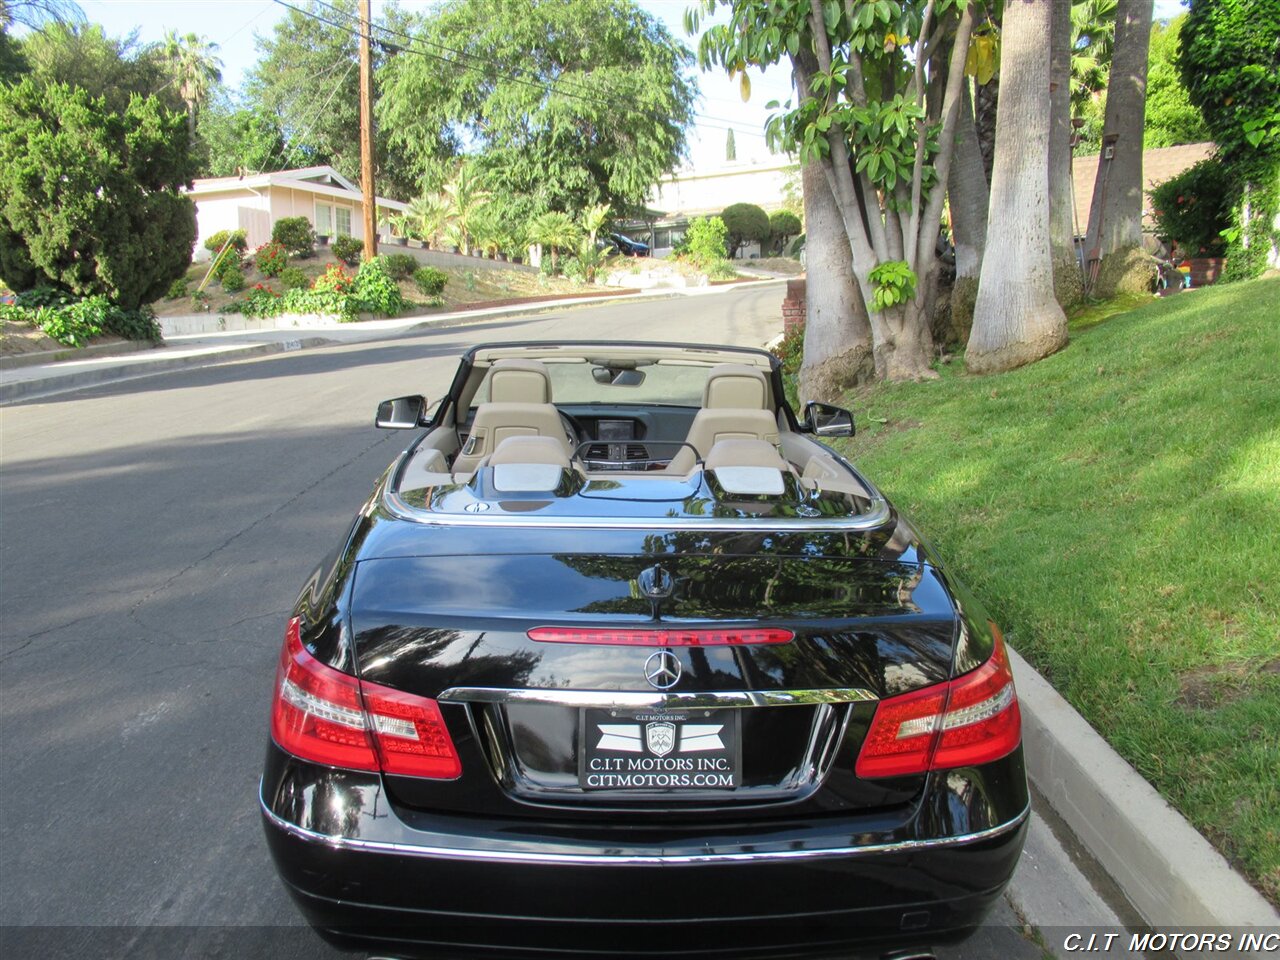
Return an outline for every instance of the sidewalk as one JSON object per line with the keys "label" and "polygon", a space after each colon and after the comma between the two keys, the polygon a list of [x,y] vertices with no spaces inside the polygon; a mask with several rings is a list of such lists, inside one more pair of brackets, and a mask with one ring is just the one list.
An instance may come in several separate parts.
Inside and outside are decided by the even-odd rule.
{"label": "sidewalk", "polygon": [[459,310],[441,314],[410,316],[348,324],[192,334],[169,337],[163,346],[112,344],[76,351],[58,350],[43,364],[30,354],[0,359],[0,404],[55,394],[97,384],[152,375],[186,367],[213,364],[340,343],[353,343],[393,338],[433,327],[459,325],[499,317],[515,317],[602,304],[646,302],[683,297],[713,296],[737,289],[781,282],[772,278],[730,285],[665,290],[624,295],[548,300],[494,307]]}

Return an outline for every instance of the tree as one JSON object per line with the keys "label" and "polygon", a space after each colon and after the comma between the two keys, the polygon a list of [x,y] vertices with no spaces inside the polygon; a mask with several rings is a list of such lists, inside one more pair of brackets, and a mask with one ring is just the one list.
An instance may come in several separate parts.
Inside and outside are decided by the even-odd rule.
{"label": "tree", "polygon": [[195,140],[197,110],[207,101],[212,87],[221,80],[221,62],[216,56],[218,45],[193,33],[189,33],[180,38],[175,31],[168,31],[161,47],[161,56],[187,109],[189,138]]}
{"label": "tree", "polygon": [[[877,374],[890,380],[933,377],[930,320],[937,275],[936,249],[945,190],[935,186],[947,183],[976,3],[924,2],[850,4],[725,0],[733,11],[728,23],[711,26],[700,39],[700,58],[735,74],[750,64],[766,67],[790,55],[796,67],[797,99],[772,120],[768,129],[773,143],[799,151],[801,162],[819,161],[838,206],[850,244],[854,272],[872,327]],[[815,57],[812,71],[796,57],[803,50]],[[703,0],[702,12],[714,10],[714,0]]]}
{"label": "tree", "polygon": [[871,330],[866,311],[853,274],[848,242],[839,208],[820,164],[815,160],[802,166],[805,205],[806,311],[804,353],[798,379],[798,391],[802,404],[812,400],[837,403],[848,389],[874,377]]}
{"label": "tree", "polygon": [[543,214],[533,220],[528,226],[533,242],[548,247],[551,254],[551,267],[554,274],[557,269],[557,254],[559,249],[569,249],[575,246],[580,236],[578,228],[566,213],[552,211]]}
{"label": "tree", "polygon": [[952,238],[955,249],[955,279],[951,293],[950,306],[952,335],[962,341],[967,339],[972,323],[986,241],[989,188],[982,151],[979,145],[971,98],[966,84],[962,94],[962,100],[955,138],[955,153],[948,182]]}
{"label": "tree", "polygon": [[429,243],[437,243],[439,236],[449,221],[450,205],[449,198],[437,193],[421,195],[410,201],[406,214],[412,235]]}
{"label": "tree", "polygon": [[1195,0],[1182,27],[1180,68],[1191,102],[1199,109],[1219,148],[1225,174],[1242,186],[1233,215],[1233,226],[1228,229],[1227,276],[1231,279],[1252,277],[1280,259],[1280,234],[1274,224],[1280,205],[1280,49],[1275,42],[1280,33],[1280,8],[1268,0]]}
{"label": "tree", "polygon": [[5,30],[14,22],[33,30],[38,30],[52,23],[83,23],[86,17],[79,5],[69,0],[0,0],[0,30]]}
{"label": "tree", "polygon": [[461,246],[463,254],[469,254],[473,234],[473,224],[483,208],[488,205],[492,195],[487,191],[469,163],[462,163],[453,177],[444,187],[442,194],[448,205],[448,223],[455,226],[462,241]]}
{"label": "tree", "polygon": [[696,89],[686,74],[692,55],[660,22],[628,0],[570,0],[554,3],[510,3],[503,0],[461,0],[442,7],[406,36],[391,37],[405,51],[393,57],[378,74],[383,91],[376,112],[385,136],[406,154],[417,177],[437,183],[464,147],[488,182],[501,185],[506,193],[534,199],[531,211],[580,210],[601,201],[620,211],[641,207],[650,188],[684,153]]}
{"label": "tree", "polygon": [[310,160],[307,154],[287,144],[282,130],[275,116],[271,113],[240,106],[219,85],[210,96],[204,109],[200,111],[196,131],[203,148],[200,176],[217,177],[303,166]]}
{"label": "tree", "polygon": [[1158,23],[1152,26],[1149,50],[1144,139],[1144,148],[1148,149],[1200,142],[1210,139],[1209,131],[1198,109],[1193,105],[1179,73],[1180,33],[1186,17],[1181,15],[1164,24]]}
{"label": "tree", "polygon": [[39,84],[48,85],[60,83],[83,89],[92,97],[102,97],[108,110],[122,114],[133,96],[156,95],[163,106],[175,110],[182,105],[176,89],[166,87],[167,77],[155,51],[139,44],[136,32],[124,38],[109,38],[100,25],[54,21],[22,38],[20,52],[31,77]]}
{"label": "tree", "polygon": [[1065,4],[1054,3],[1050,27],[1050,117],[1048,162],[1050,219],[1049,226],[1055,295],[1060,306],[1069,307],[1083,299],[1083,280],[1076,256],[1074,194],[1072,177],[1071,74],[1072,9]]}
{"label": "tree", "polygon": [[1026,364],[1058,350],[1067,342],[1066,318],[1054,297],[1050,249],[1048,188],[1049,118],[1043,103],[1049,84],[1049,46],[1051,5],[1035,0],[1008,0],[1005,6],[1002,39],[1002,82],[997,121],[997,135],[987,239],[989,248],[1001,254],[984,258],[972,329],[966,352],[966,367],[973,373],[997,372]]}
{"label": "tree", "polygon": [[[331,164],[343,175],[358,182],[360,175],[358,39],[359,23],[355,0],[308,0],[297,9],[291,7],[269,36],[258,38],[259,60],[246,81],[244,106],[274,117],[289,148],[292,164]],[[383,131],[375,137],[375,159],[378,194],[394,198],[414,196],[421,188],[421,180]],[[379,28],[399,29],[405,18],[394,5],[385,5]],[[373,44],[375,70],[381,71],[396,56],[387,44]],[[272,169],[282,169],[287,163],[279,158]]]}
{"label": "tree", "polygon": [[769,235],[774,253],[782,253],[787,239],[801,233],[803,229],[800,218],[790,211],[783,209],[775,212],[769,216]]}
{"label": "tree", "polygon": [[762,244],[767,241],[770,235],[769,215],[759,206],[748,203],[735,203],[724,209],[720,215],[726,227],[728,235],[727,252],[729,257],[736,257],[743,245],[750,242],[758,242]]}
{"label": "tree", "polygon": [[[1085,247],[1085,260],[1092,294],[1106,298],[1121,292],[1145,292],[1152,270],[1141,250],[1143,197],[1142,159],[1148,43],[1151,31],[1152,0],[1118,0],[1114,43],[1103,134],[1104,159],[1098,164]],[[1106,151],[1113,150],[1113,160],[1106,160]]]}
{"label": "tree", "polygon": [[[32,272],[79,295],[102,294],[128,310],[160,297],[189,266],[196,231],[194,203],[179,190],[189,182],[191,167],[184,116],[165,109],[155,97],[134,97],[122,112],[110,111],[104,99],[61,84],[42,85],[29,77],[16,86],[0,85],[0,269],[31,264]],[[4,276],[15,288],[31,277]]]}

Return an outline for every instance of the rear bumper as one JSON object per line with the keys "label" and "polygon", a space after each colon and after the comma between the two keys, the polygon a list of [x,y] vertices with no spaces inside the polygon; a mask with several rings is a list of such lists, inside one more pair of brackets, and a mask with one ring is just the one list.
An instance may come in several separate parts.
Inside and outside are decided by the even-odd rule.
{"label": "rear bumper", "polygon": [[673,834],[661,843],[648,830],[638,842],[616,829],[594,832],[562,823],[500,822],[453,817],[402,816],[391,806],[377,776],[324,769],[289,758],[273,747],[260,797],[268,843],[284,883],[313,926],[334,943],[401,956],[519,958],[562,956],[671,957],[813,957],[856,953],[877,956],[891,949],[963,939],[985,916],[1011,877],[1024,841],[1028,809],[977,830],[929,839],[851,833],[852,821],[840,818],[803,824],[768,824],[692,839]]}

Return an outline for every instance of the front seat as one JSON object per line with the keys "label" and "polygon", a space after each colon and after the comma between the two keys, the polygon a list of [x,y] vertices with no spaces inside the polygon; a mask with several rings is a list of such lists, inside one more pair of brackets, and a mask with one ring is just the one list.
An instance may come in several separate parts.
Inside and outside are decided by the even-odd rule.
{"label": "front seat", "polygon": [[488,375],[490,400],[478,406],[466,444],[456,458],[453,467],[454,474],[469,474],[507,438],[519,436],[537,436],[553,438],[561,444],[567,456],[572,455],[573,449],[561,416],[551,401],[551,382],[545,366],[541,361],[520,359],[502,359],[494,362]]}
{"label": "front seat", "polygon": [[[713,367],[709,373],[704,388],[702,407],[693,420],[686,442],[696,449],[698,457],[705,458],[715,444],[724,440],[751,440],[764,441],[776,447],[779,442],[779,431],[776,418],[770,407],[768,381],[761,370],[746,365],[726,363]],[[665,472],[683,475],[688,473],[695,464],[694,453],[686,445],[676,455]]]}

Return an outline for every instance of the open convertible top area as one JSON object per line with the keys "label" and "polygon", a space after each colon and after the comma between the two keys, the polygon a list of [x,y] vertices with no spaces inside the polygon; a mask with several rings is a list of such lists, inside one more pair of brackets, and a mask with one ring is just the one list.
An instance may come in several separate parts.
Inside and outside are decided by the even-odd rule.
{"label": "open convertible top area", "polygon": [[846,419],[832,428],[808,420],[801,425],[784,402],[777,360],[764,351],[665,344],[555,344],[482,345],[469,352],[449,393],[428,425],[433,428],[404,454],[384,490],[384,503],[393,514],[414,522],[476,526],[517,525],[710,528],[781,524],[794,529],[838,527],[864,529],[886,523],[890,512],[882,496],[844,460],[808,435],[851,433],[853,419],[844,411],[825,408]]}

